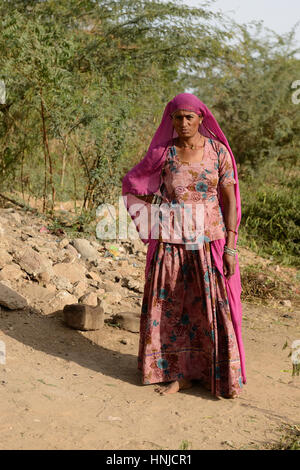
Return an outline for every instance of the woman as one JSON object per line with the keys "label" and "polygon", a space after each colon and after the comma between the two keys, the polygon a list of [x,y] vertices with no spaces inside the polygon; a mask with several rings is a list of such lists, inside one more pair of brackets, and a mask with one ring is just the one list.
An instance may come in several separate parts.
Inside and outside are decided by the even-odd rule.
{"label": "woman", "polygon": [[[162,395],[173,393],[191,387],[194,380],[198,380],[216,396],[232,398],[237,397],[246,381],[243,344],[241,336],[241,322],[242,314],[240,298],[241,288],[238,261],[236,252],[237,232],[241,217],[240,194],[235,160],[226,138],[209,109],[194,95],[185,93],[175,96],[166,106],[161,123],[154,136],[145,158],[124,176],[122,192],[125,204],[144,242],[149,243],[145,274],[146,278],[141,316],[138,367],[142,372],[143,384],[168,383],[154,389]],[[141,209],[146,207],[149,213],[153,206],[153,195],[160,197],[161,202],[158,226],[152,224],[148,233],[145,227],[150,219],[140,221]],[[166,226],[163,208],[172,208],[176,206],[181,216],[177,219],[171,209],[167,215],[172,222],[170,230],[165,230]],[[188,219],[193,233],[180,225],[181,231],[177,230],[177,222]],[[197,236],[198,213],[202,214],[203,228]]]}

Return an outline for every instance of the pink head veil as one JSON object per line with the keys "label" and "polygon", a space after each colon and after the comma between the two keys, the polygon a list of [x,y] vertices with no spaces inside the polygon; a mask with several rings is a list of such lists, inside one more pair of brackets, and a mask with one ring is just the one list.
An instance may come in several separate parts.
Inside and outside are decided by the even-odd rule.
{"label": "pink head veil", "polygon": [[[231,155],[236,183],[234,187],[235,191],[237,215],[237,231],[241,220],[241,204],[237,169],[234,156],[228,142],[217,121],[207,106],[194,95],[189,93],[182,93],[175,96],[167,105],[164,111],[161,122],[152,140],[145,157],[125,175],[122,181],[122,193],[125,205],[133,221],[135,216],[130,210],[135,203],[144,204],[141,200],[137,200],[134,195],[151,195],[159,192],[161,181],[161,171],[165,160],[168,147],[173,138],[177,135],[173,127],[171,114],[179,109],[190,110],[204,117],[199,128],[201,134],[225,145]],[[241,289],[240,273],[238,259],[236,254],[236,267],[235,274],[228,280],[224,277],[232,320],[239,349],[243,382],[246,383],[244,350],[241,334],[242,308],[240,299]],[[214,264],[223,276],[223,255],[226,238],[210,242]],[[148,243],[148,247],[145,272],[145,277],[147,278],[152,259],[159,242],[157,238],[152,238],[151,233],[147,236],[140,237],[144,243]],[[218,191],[221,210],[223,210],[222,194]],[[235,241],[237,243],[237,234]]]}

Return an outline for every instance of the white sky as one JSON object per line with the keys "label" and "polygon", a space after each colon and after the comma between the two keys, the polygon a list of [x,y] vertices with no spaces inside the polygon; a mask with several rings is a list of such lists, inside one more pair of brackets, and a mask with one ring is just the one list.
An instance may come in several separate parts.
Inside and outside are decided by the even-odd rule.
{"label": "white sky", "polygon": [[[281,34],[289,32],[298,20],[299,22],[296,37],[300,47],[300,0],[220,0],[216,0],[214,6],[210,9],[213,11],[220,10],[232,17],[236,22],[245,23],[254,20],[263,20],[265,26]],[[183,3],[190,6],[200,6],[204,3],[200,0],[183,0]]]}

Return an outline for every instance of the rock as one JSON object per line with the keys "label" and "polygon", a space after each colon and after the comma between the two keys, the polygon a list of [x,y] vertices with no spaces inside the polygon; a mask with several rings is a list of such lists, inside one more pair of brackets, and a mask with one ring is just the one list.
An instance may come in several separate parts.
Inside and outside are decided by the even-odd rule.
{"label": "rock", "polygon": [[46,315],[53,313],[59,310],[63,310],[64,306],[68,304],[72,304],[77,303],[77,298],[70,293],[64,290],[57,292],[55,286],[51,284],[47,285],[44,287],[36,283],[27,282],[25,286],[23,282],[23,285],[19,287],[23,289],[21,293],[25,293],[28,300],[30,299],[30,307],[35,310]]}
{"label": "rock", "polygon": [[229,447],[234,447],[234,446],[233,442],[228,440],[229,441],[222,441],[221,444],[231,446]]}
{"label": "rock", "polygon": [[116,290],[116,283],[108,279],[106,279],[102,281],[101,288],[105,290],[107,292],[112,292]]}
{"label": "rock", "polygon": [[89,288],[96,289],[98,289],[98,285],[99,283],[95,281],[91,280],[88,281],[89,287]]}
{"label": "rock", "polygon": [[79,300],[79,302],[84,304],[87,305],[92,306],[94,307],[98,305],[98,300],[97,293],[93,292],[91,292],[82,296]]}
{"label": "rock", "polygon": [[142,282],[138,280],[131,279],[127,277],[123,277],[121,281],[121,285],[126,288],[135,292],[139,293],[143,293],[143,287],[144,287]]}
{"label": "rock", "polygon": [[[51,313],[55,310],[54,305],[54,294],[56,294],[56,288],[51,283],[45,287],[38,283],[26,280],[21,283],[18,287],[18,292],[27,298],[29,303],[32,308],[44,313]],[[52,291],[54,287],[54,292]]]}
{"label": "rock", "polygon": [[73,245],[75,248],[81,255],[83,259],[92,260],[98,260],[98,252],[91,244],[88,240],[84,239],[77,239],[73,240]]}
{"label": "rock", "polygon": [[80,258],[81,256],[73,246],[69,245],[63,249],[61,249],[57,252],[56,253],[55,260],[56,262],[67,263],[72,263]]}
{"label": "rock", "polygon": [[[137,306],[137,301],[132,299],[133,300],[123,299],[120,301],[120,305],[124,312],[125,311],[140,311]],[[139,306],[141,305],[139,304],[138,304]]]}
{"label": "rock", "polygon": [[114,313],[114,307],[110,301],[105,299],[106,298],[102,298],[101,300],[101,304],[103,308],[104,312],[104,315],[112,315],[110,314]]}
{"label": "rock", "polygon": [[75,263],[59,263],[53,266],[53,270],[54,274],[58,277],[63,277],[69,280],[69,282],[74,283],[83,280],[85,277],[86,270],[85,266],[82,265],[74,262]]}
{"label": "rock", "polygon": [[280,301],[279,303],[284,306],[287,307],[292,307],[291,301],[289,300],[280,300]]}
{"label": "rock", "polygon": [[115,291],[106,292],[103,296],[102,298],[108,302],[109,302],[112,304],[114,304],[119,302],[122,300],[122,296],[119,292],[115,290]]}
{"label": "rock", "polygon": [[54,252],[53,248],[49,250],[49,246],[41,246],[36,243],[32,243],[31,246],[33,249],[41,254],[45,255],[47,257],[51,258],[52,256],[52,249]]}
{"label": "rock", "polygon": [[123,268],[127,268],[129,267],[129,263],[127,259],[125,260],[119,260],[117,263],[117,265]]}
{"label": "rock", "polygon": [[46,272],[42,272],[38,273],[37,278],[40,283],[44,284],[48,284],[50,281],[51,277],[49,273],[45,271]]}
{"label": "rock", "polygon": [[36,276],[39,272],[48,272],[51,276],[52,272],[52,264],[50,260],[45,258],[30,247],[27,247],[20,252],[21,253],[16,252],[16,259],[20,267],[30,275]]}
{"label": "rock", "polygon": [[63,249],[67,246],[69,245],[69,240],[67,238],[63,238],[65,239],[60,240],[59,244],[59,248],[62,249]]}
{"label": "rock", "polygon": [[77,298],[79,298],[83,296],[87,291],[89,287],[86,279],[82,279],[84,280],[78,281],[73,285],[73,295],[77,296]]}
{"label": "rock", "polygon": [[[1,229],[0,231],[0,249],[6,250],[10,250],[10,245],[8,237],[5,236],[5,237],[1,235]],[[1,228],[1,224],[0,226]]]}
{"label": "rock", "polygon": [[[80,258],[80,254],[77,251],[73,246],[69,244],[70,245],[66,246],[64,250],[66,257],[65,259],[68,259],[70,263],[72,263]],[[66,262],[65,260],[64,262]]]}
{"label": "rock", "polygon": [[44,283],[43,286],[44,287],[46,288],[48,293],[52,293],[50,294],[56,293],[56,289],[57,290],[55,285],[51,284]]}
{"label": "rock", "polygon": [[5,266],[3,268],[0,272],[0,280],[7,280],[5,279],[12,280],[16,280],[22,277],[24,273],[23,272],[17,264],[13,263]]}
{"label": "rock", "polygon": [[64,277],[62,277],[54,276],[52,280],[52,281],[58,290],[66,290],[70,292],[73,292],[73,286],[70,282],[69,280]]}
{"label": "rock", "polygon": [[53,299],[52,298],[51,303],[47,309],[47,307],[43,309],[45,314],[51,313],[59,310],[63,310],[63,308],[67,305],[73,304],[77,305],[77,298],[70,294],[69,292],[65,291],[60,291],[59,293],[55,295]]}
{"label": "rock", "polygon": [[90,271],[86,276],[89,278],[93,279],[94,281],[101,282],[102,279],[101,278],[99,275],[100,274],[95,273],[94,271]]}
{"label": "rock", "polygon": [[20,239],[23,241],[27,241],[29,237],[27,236],[29,235],[27,235],[22,232],[20,235]]}
{"label": "rock", "polygon": [[4,249],[0,249],[0,269],[3,269],[4,266],[10,263],[11,263],[12,259],[13,259],[11,255]]}
{"label": "rock", "polygon": [[[119,292],[115,290],[114,292],[106,292],[102,295],[101,296],[101,304],[104,310],[104,314],[107,315],[113,314],[116,308],[115,306],[122,300],[122,296]],[[99,292],[100,288],[97,291],[98,299],[100,294]]]}
{"label": "rock", "polygon": [[97,241],[91,241],[90,244],[97,250],[101,249],[102,248]]}
{"label": "rock", "polygon": [[101,328],[104,323],[104,319],[103,308],[99,305],[92,307],[88,305],[77,304],[73,305],[66,305],[63,310],[63,317],[65,322],[69,327],[85,331],[90,330],[97,330]]}
{"label": "rock", "polygon": [[9,216],[9,220],[11,223],[11,221],[16,225],[21,226],[22,224],[22,219],[18,212],[11,212]]}
{"label": "rock", "polygon": [[135,333],[138,333],[140,330],[140,315],[133,312],[120,312],[112,317],[114,323],[118,323],[122,329]]}
{"label": "rock", "polygon": [[0,305],[12,310],[23,309],[28,306],[27,299],[6,285],[2,282],[0,282]]}
{"label": "rock", "polygon": [[106,291],[105,290],[101,288],[97,288],[97,294],[98,298],[101,297],[103,297],[106,293]]}
{"label": "rock", "polygon": [[88,270],[89,268],[89,270],[94,267],[96,267],[96,269],[99,265],[99,259],[94,259],[92,260],[88,260],[89,262]]}

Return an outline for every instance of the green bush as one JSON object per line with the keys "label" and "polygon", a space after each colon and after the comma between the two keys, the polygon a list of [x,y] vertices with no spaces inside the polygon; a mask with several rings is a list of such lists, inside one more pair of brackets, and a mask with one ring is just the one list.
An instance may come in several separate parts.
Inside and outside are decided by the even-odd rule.
{"label": "green bush", "polygon": [[278,164],[277,174],[275,178],[276,167],[275,166],[272,173],[267,176],[264,172],[255,178],[250,178],[241,181],[242,214],[241,229],[241,242],[246,244],[260,254],[271,257],[276,261],[289,265],[300,266],[300,194],[299,190],[300,178],[295,175],[295,177],[290,176],[288,171],[283,172]]}

